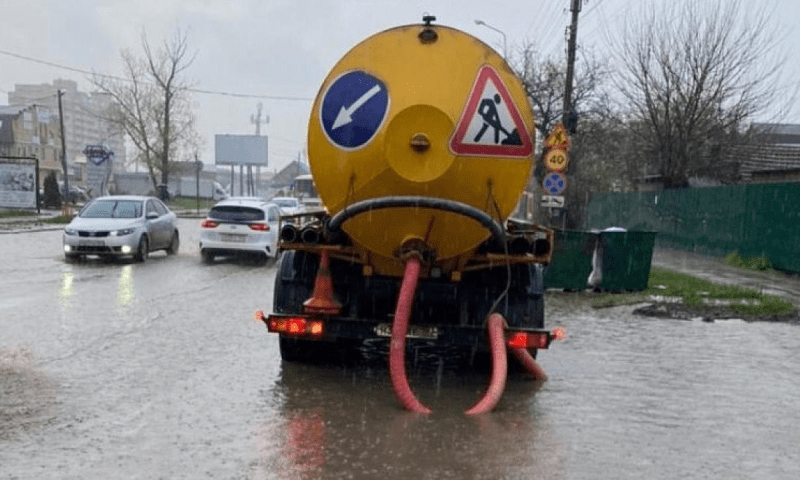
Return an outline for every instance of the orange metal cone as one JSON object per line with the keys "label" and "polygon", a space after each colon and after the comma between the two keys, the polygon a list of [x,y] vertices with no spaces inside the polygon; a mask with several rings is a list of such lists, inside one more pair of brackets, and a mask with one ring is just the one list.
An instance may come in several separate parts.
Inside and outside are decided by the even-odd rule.
{"label": "orange metal cone", "polygon": [[320,264],[315,281],[314,290],[311,297],[303,303],[305,313],[331,315],[338,315],[341,311],[342,307],[341,303],[336,300],[334,293],[331,274],[329,267],[329,263],[328,250],[322,249],[320,256]]}

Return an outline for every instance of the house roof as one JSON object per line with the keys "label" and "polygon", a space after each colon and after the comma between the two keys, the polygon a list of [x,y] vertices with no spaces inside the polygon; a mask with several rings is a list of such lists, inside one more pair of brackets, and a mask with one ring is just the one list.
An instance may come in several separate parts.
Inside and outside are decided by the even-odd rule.
{"label": "house roof", "polygon": [[800,172],[800,124],[757,123],[751,126],[757,132],[760,141],[756,144],[741,146],[733,154],[738,156],[740,161],[740,168],[739,172],[742,179],[749,180],[755,175],[776,175]]}
{"label": "house roof", "polygon": [[300,175],[308,173],[308,168],[306,165],[296,161],[293,161],[279,172],[272,178],[272,185],[275,187],[282,187],[291,185],[295,178]]}
{"label": "house roof", "polygon": [[747,178],[760,172],[772,172],[770,173],[800,171],[800,143],[796,144],[780,144],[756,146],[743,146],[740,151],[741,157],[740,173],[743,178]]}
{"label": "house roof", "polygon": [[782,124],[760,123],[753,124],[753,129],[759,132],[760,137],[764,142],[779,145],[800,145],[800,124]]}
{"label": "house roof", "polygon": [[20,105],[0,105],[0,116],[14,116],[18,115],[28,107]]}

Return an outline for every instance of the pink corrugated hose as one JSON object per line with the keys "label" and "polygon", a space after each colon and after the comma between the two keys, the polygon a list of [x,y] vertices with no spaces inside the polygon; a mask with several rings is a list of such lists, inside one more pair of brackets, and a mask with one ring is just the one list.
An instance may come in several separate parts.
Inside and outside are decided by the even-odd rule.
{"label": "pink corrugated hose", "polygon": [[404,409],[417,413],[428,414],[432,411],[419,401],[411,389],[408,381],[405,364],[405,355],[406,337],[416,288],[420,271],[420,260],[412,256],[406,262],[405,270],[400,291],[391,333],[389,364],[391,381],[396,397]]}

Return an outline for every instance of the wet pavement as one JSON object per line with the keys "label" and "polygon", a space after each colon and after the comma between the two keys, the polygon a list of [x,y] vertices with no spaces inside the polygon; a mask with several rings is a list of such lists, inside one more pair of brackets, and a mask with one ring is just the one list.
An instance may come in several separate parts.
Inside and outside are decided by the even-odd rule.
{"label": "wet pavement", "polygon": [[[800,454],[796,448],[800,417],[795,400],[800,394],[800,326],[776,323],[676,321],[632,315],[635,306],[592,309],[589,293],[548,293],[546,308],[548,326],[564,326],[569,336],[538,356],[549,377],[544,383],[513,376],[496,412],[471,419],[460,413],[478,399],[488,380],[486,373],[438,369],[435,360],[410,365],[410,382],[417,396],[435,411],[430,417],[402,412],[393,396],[385,362],[365,349],[363,362],[353,365],[313,366],[280,362],[277,339],[251,318],[255,308],[270,309],[275,266],[223,261],[203,266],[197,250],[198,220],[181,219],[182,248],[177,256],[155,254],[144,264],[93,261],[65,265],[58,230],[0,235],[0,247],[7,259],[0,268],[0,479],[199,479],[335,479],[546,478],[551,479],[800,478]],[[681,255],[672,260],[683,268],[705,269],[692,257]],[[670,254],[657,252],[654,265]]]}
{"label": "wet pavement", "polygon": [[689,252],[655,247],[652,259],[652,265],[681,272],[716,283],[742,286],[767,294],[781,297],[799,307],[800,307],[800,275],[774,271],[760,271],[744,269],[727,265],[721,258],[709,257]]}

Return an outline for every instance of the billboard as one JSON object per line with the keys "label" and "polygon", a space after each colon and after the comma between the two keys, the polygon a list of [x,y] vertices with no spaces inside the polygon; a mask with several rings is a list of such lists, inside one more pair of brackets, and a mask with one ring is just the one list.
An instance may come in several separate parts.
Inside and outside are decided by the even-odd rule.
{"label": "billboard", "polygon": [[238,135],[223,134],[219,135],[215,135],[215,165],[236,165],[267,166],[268,162],[268,142],[266,136],[248,135]]}
{"label": "billboard", "polygon": [[37,208],[37,175],[38,163],[35,158],[5,157],[0,157],[0,207],[17,208]]}
{"label": "billboard", "polygon": [[87,156],[87,177],[86,181],[87,187],[92,197],[98,197],[108,194],[108,185],[112,169],[112,165],[114,154],[115,153],[104,145],[87,145],[82,153]]}

